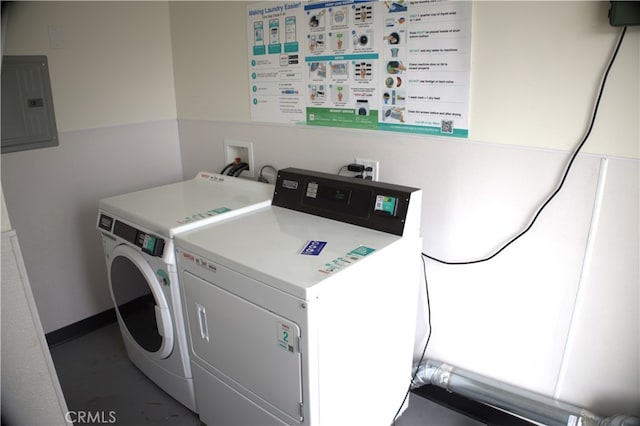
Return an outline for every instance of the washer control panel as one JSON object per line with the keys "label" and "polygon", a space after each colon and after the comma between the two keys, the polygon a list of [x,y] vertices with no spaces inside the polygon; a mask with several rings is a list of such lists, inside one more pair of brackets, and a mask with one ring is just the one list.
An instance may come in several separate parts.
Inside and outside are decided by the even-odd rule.
{"label": "washer control panel", "polygon": [[147,233],[121,221],[113,218],[101,212],[98,221],[98,228],[113,234],[138,247],[145,253],[155,257],[161,257],[163,254],[165,243],[164,239],[152,234]]}

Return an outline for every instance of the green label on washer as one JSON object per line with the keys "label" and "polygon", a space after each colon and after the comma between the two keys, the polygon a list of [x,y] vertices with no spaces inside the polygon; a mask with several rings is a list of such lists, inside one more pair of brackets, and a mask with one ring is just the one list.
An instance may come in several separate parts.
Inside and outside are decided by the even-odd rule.
{"label": "green label on washer", "polygon": [[167,286],[170,286],[171,282],[170,283],[170,278],[167,272],[161,269],[157,269],[156,273],[162,283]]}
{"label": "green label on washer", "polygon": [[213,213],[220,214],[225,213],[231,210],[231,209],[225,207],[221,207],[219,208],[213,209],[208,212]]}
{"label": "green label on washer", "polygon": [[221,207],[217,208],[211,209],[205,212],[201,212],[190,215],[176,221],[180,224],[185,224],[194,222],[214,216],[225,213],[231,211],[231,209],[226,207]]}
{"label": "green label on washer", "polygon": [[149,235],[145,235],[145,236],[142,243],[142,248],[147,251],[151,253],[153,253],[157,239],[153,236]]}

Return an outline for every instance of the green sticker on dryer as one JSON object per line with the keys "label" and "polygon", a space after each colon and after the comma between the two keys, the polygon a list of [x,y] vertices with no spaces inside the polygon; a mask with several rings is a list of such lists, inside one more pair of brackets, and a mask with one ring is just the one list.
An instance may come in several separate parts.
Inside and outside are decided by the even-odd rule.
{"label": "green sticker on dryer", "polygon": [[375,249],[364,246],[360,246],[355,249],[347,253],[351,255],[366,256],[375,251]]}
{"label": "green sticker on dryer", "polygon": [[364,246],[360,246],[350,251],[343,256],[335,258],[318,269],[318,272],[328,275],[347,267],[375,251],[376,249]]}
{"label": "green sticker on dryer", "polygon": [[277,321],[277,336],[278,346],[284,350],[288,352],[295,353],[295,348],[293,342],[296,336],[294,328],[288,324]]}

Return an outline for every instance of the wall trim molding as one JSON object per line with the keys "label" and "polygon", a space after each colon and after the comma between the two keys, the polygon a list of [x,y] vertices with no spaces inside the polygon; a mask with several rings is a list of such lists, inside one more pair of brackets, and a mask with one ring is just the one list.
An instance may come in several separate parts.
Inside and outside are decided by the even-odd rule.
{"label": "wall trim molding", "polygon": [[110,309],[97,314],[56,330],[50,332],[45,335],[48,346],[51,348],[89,333],[103,327],[111,324],[117,321],[115,310],[115,308]]}

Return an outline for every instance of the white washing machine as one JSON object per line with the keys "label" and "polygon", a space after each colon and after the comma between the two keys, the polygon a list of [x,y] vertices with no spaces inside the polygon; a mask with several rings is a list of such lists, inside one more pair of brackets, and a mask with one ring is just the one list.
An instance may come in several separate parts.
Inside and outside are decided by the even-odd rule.
{"label": "white washing machine", "polygon": [[173,238],[179,233],[245,213],[254,209],[270,205],[273,192],[273,185],[205,172],[200,172],[191,180],[100,200],[97,226],[101,234],[106,258],[110,288],[125,346],[129,357],[136,366],[167,393],[193,411],[197,410],[180,298],[180,290],[175,257]]}
{"label": "white washing machine", "polygon": [[201,421],[209,425],[328,425],[347,424],[389,425],[400,407],[410,382],[421,271],[420,257],[422,244],[419,228],[422,190],[295,169],[279,170],[272,205],[229,220],[176,236],[176,251],[196,396]]}

